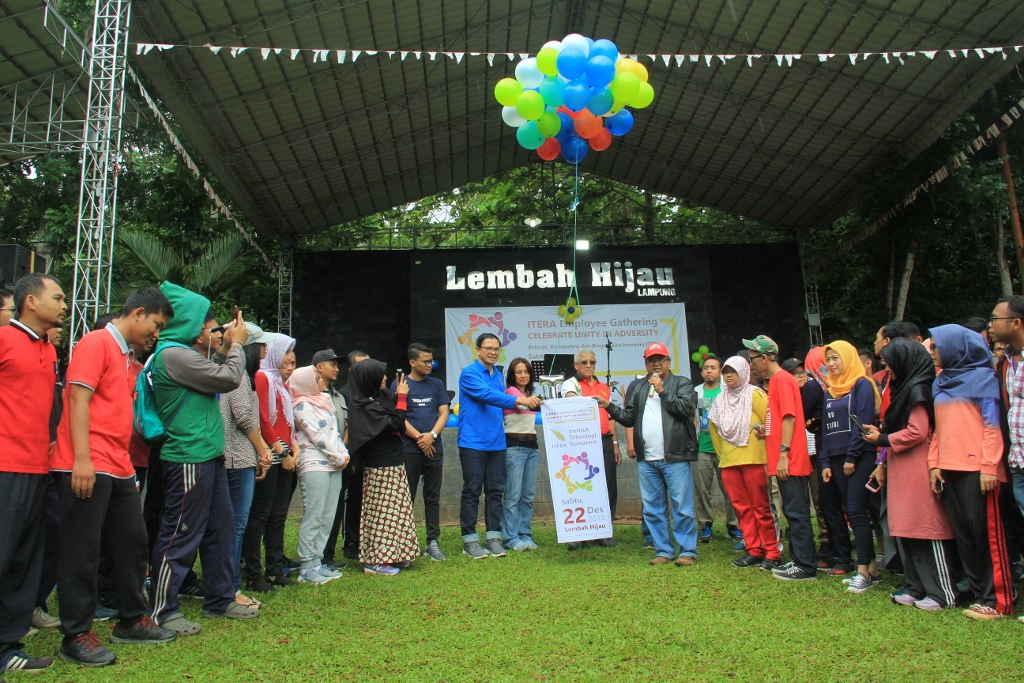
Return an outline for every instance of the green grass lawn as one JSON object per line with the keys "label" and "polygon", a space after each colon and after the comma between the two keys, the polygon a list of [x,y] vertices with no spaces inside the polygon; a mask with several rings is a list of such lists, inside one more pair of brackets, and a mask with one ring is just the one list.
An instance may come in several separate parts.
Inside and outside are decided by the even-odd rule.
{"label": "green grass lawn", "polygon": [[[155,681],[289,681],[810,681],[1019,681],[1024,675],[1024,626],[1015,620],[985,623],[969,621],[957,609],[936,614],[893,604],[887,595],[901,580],[888,574],[882,584],[861,595],[846,594],[837,577],[799,585],[779,582],[757,569],[735,569],[728,563],[737,556],[719,529],[712,543],[701,546],[695,567],[648,566],[653,551],[640,549],[639,526],[616,526],[617,547],[568,552],[556,543],[553,526],[538,528],[539,551],[474,562],[462,554],[458,528],[445,529],[440,543],[451,559],[439,564],[422,557],[398,577],[366,576],[350,562],[343,578],[323,586],[296,585],[267,596],[261,618],[245,622],[199,619],[200,604],[185,600],[184,614],[203,623],[203,633],[161,646],[113,645],[120,662],[103,670],[80,669],[60,660],[37,681],[144,682]],[[60,635],[50,632],[29,639],[27,649],[35,655],[56,655]],[[294,558],[296,522],[290,519],[288,549]],[[97,632],[105,641],[113,624],[97,624]],[[8,674],[9,683],[27,680],[25,675]]]}

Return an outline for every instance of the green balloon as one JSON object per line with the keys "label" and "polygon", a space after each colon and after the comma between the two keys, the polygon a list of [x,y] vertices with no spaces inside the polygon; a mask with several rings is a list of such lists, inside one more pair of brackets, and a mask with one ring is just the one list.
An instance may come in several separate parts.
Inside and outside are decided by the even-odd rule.
{"label": "green balloon", "polygon": [[561,120],[557,113],[552,111],[547,111],[537,120],[537,129],[544,137],[549,138],[558,135],[561,129]]}
{"label": "green balloon", "polygon": [[545,104],[543,98],[538,91],[531,90],[524,90],[519,96],[515,104],[519,114],[529,121],[537,121],[545,112]]}
{"label": "green balloon", "polygon": [[537,66],[542,73],[547,76],[554,76],[558,74],[556,61],[560,51],[553,48],[544,48],[538,54],[536,58]]}
{"label": "green balloon", "polygon": [[610,87],[615,98],[629,103],[638,93],[640,86],[640,81],[635,74],[628,72],[618,72],[611,83]]}
{"label": "green balloon", "polygon": [[637,94],[629,103],[629,105],[637,109],[645,108],[653,102],[654,96],[654,89],[649,83],[641,82]]}
{"label": "green balloon", "polygon": [[709,352],[709,347],[706,345],[700,345],[698,349],[699,353],[704,354]]}
{"label": "green balloon", "polygon": [[701,354],[695,352],[691,354],[691,359],[694,363],[698,363],[699,364],[701,360]]}
{"label": "green balloon", "polygon": [[523,87],[516,79],[510,78],[502,78],[495,86],[494,92],[497,101],[504,106],[516,106],[519,95],[524,91]]}

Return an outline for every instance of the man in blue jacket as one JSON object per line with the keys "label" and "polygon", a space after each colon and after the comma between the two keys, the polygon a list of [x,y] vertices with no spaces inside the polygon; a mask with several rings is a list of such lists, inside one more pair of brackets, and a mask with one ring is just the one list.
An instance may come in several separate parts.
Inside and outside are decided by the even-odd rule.
{"label": "man in blue jacket", "polygon": [[[505,379],[495,367],[501,348],[500,338],[490,333],[482,333],[476,340],[478,360],[462,370],[459,381],[460,403],[458,441],[464,484],[461,497],[460,520],[465,553],[475,559],[507,556],[502,544],[501,520],[503,511],[502,500],[506,475],[506,442],[503,425],[503,410],[519,406],[536,411],[540,404],[539,397],[516,397],[505,393]],[[476,530],[481,489],[485,494],[486,549],[481,546],[479,534]]]}

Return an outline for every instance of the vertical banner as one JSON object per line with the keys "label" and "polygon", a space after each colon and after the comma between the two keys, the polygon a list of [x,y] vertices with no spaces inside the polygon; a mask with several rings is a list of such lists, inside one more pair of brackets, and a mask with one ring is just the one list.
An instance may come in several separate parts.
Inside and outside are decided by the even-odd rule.
{"label": "vertical banner", "polygon": [[[689,354],[684,303],[662,303],[658,304],[585,304],[583,317],[568,324],[560,317],[556,306],[445,308],[447,387],[455,392],[454,407],[459,405],[458,382],[461,370],[476,360],[475,340],[481,333],[490,332],[498,337],[502,346],[498,364],[504,367],[517,356],[544,363],[553,356],[563,356],[568,359],[570,372],[572,356],[580,347],[595,350],[598,378],[606,382],[608,359],[605,344],[611,343],[610,359],[612,380],[624,389],[635,376],[646,372],[642,351],[652,342],[664,342],[671,352],[674,372],[686,374],[689,368]],[[618,391],[613,391],[613,401],[618,403]]]}
{"label": "vertical banner", "polygon": [[551,399],[542,403],[541,409],[545,446],[557,534],[558,543],[610,538],[613,532],[603,455],[597,400],[590,397],[574,397],[563,399]]}

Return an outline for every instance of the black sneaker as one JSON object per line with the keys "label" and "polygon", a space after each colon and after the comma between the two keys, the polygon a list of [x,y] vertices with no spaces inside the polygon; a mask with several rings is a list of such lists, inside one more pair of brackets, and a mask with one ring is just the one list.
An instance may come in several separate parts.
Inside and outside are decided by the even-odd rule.
{"label": "black sneaker", "polygon": [[745,568],[759,566],[762,562],[765,559],[751,554],[747,554],[742,557],[732,561],[732,565],[739,568]]}
{"label": "black sneaker", "polygon": [[358,547],[354,546],[350,546],[346,545],[343,549],[343,554],[345,558],[354,560],[358,560],[359,555],[358,551]]}
{"label": "black sneaker", "polygon": [[285,556],[283,566],[288,569],[296,569],[301,568],[301,563],[291,559]]}
{"label": "black sneaker", "polygon": [[267,576],[266,578],[267,582],[275,586],[284,587],[293,585],[296,582],[283,574],[275,577]]}
{"label": "black sneaker", "polygon": [[247,581],[248,588],[253,592],[264,594],[269,593],[275,590],[275,587],[268,582],[265,577],[261,575],[255,578],[249,579]]}
{"label": "black sneaker", "polygon": [[808,572],[795,565],[794,565],[783,571],[776,571],[772,572],[772,576],[778,580],[794,582],[803,581],[812,581],[817,579],[816,573]]}
{"label": "black sneaker", "polygon": [[206,596],[205,586],[200,582],[196,581],[183,585],[179,591],[179,597],[203,600]]}
{"label": "black sneaker", "polygon": [[21,671],[31,673],[38,673],[50,667],[53,663],[53,659],[46,657],[33,657],[20,650],[16,650],[9,653],[7,657],[0,664],[0,674],[9,671]]}
{"label": "black sneaker", "polygon": [[171,642],[177,637],[177,633],[160,627],[147,614],[137,623],[129,628],[118,622],[111,634],[111,642],[126,644],[150,644]]}
{"label": "black sneaker", "polygon": [[837,563],[830,568],[826,570],[826,573],[831,576],[843,576],[854,571],[857,567],[852,564],[841,564]]}
{"label": "black sneaker", "polygon": [[322,562],[322,565],[331,571],[334,572],[340,571],[346,567],[346,563],[342,562],[336,562],[332,560]]}
{"label": "black sneaker", "polygon": [[59,651],[61,658],[79,665],[87,667],[102,667],[116,663],[116,655],[111,651],[103,646],[94,633],[90,631],[77,637],[65,636],[62,640]]}
{"label": "black sneaker", "polygon": [[596,542],[597,545],[601,547],[613,547],[617,544],[613,539],[609,538],[599,539]]}
{"label": "black sneaker", "polygon": [[581,542],[569,542],[567,545],[567,550],[572,551],[581,550],[585,545]]}
{"label": "black sneaker", "polygon": [[765,558],[760,564],[759,568],[763,571],[767,571],[771,572],[780,567],[780,563],[776,560],[773,560]]}

